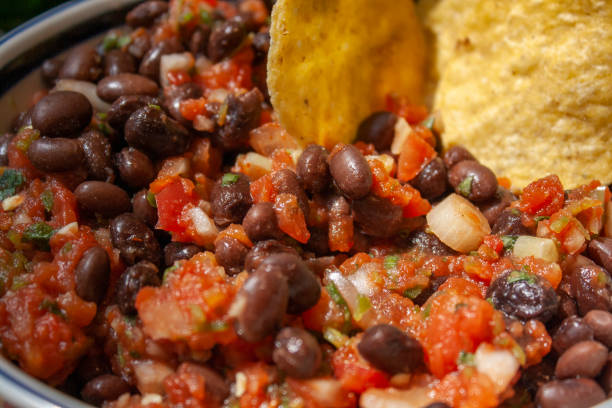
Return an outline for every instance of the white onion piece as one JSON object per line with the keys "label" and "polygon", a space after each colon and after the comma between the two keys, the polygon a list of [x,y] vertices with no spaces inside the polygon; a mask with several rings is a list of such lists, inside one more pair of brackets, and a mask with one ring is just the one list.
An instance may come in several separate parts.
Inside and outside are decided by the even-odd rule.
{"label": "white onion piece", "polygon": [[188,52],[183,53],[178,53],[168,54],[161,56],[160,63],[160,83],[164,87],[169,86],[168,76],[167,74],[171,71],[187,71],[191,70],[194,66],[195,62],[193,55]]}
{"label": "white onion piece", "polygon": [[429,394],[429,389],[425,387],[414,387],[407,390],[400,390],[393,388],[383,389],[371,388],[367,390],[361,395],[359,403],[360,407],[365,408],[419,408],[427,406],[433,401]]}
{"label": "white onion piece", "polygon": [[380,161],[383,165],[386,173],[391,174],[393,170],[395,163],[395,161],[393,157],[387,154],[382,154],[378,155],[368,155],[366,156],[366,160],[376,160]]}
{"label": "white onion piece", "polygon": [[184,157],[177,156],[165,159],[162,163],[162,165],[158,175],[159,178],[163,177],[180,176],[188,177],[191,171],[191,165],[189,160]]}
{"label": "white onion piece", "polygon": [[254,152],[248,152],[248,153],[239,155],[236,160],[235,171],[243,172],[245,174],[253,181],[272,171],[272,160],[264,156]]}
{"label": "white onion piece", "polygon": [[137,387],[141,394],[164,394],[163,381],[167,376],[174,373],[173,369],[167,365],[157,361],[149,360],[137,360],[132,363]]}
{"label": "white onion piece", "polygon": [[475,352],[474,358],[474,362],[478,371],[486,375],[492,380],[496,387],[496,392],[500,393],[506,390],[515,376],[520,364],[511,352],[507,350],[498,350],[489,344],[482,343]]}
{"label": "white onion piece", "polygon": [[395,155],[399,155],[408,137],[413,131],[407,121],[400,116],[395,125],[394,130],[394,138],[391,145],[391,153]]}
{"label": "white onion piece", "polygon": [[542,259],[549,262],[557,262],[559,258],[559,254],[554,241],[548,238],[542,238],[530,236],[519,236],[516,241],[513,248],[513,255],[520,258],[531,256]]}
{"label": "white onion piece", "polygon": [[218,229],[216,227],[214,223],[201,207],[194,207],[186,211],[190,219],[198,236],[200,244],[212,244],[218,233]]}
{"label": "white onion piece", "polygon": [[298,149],[300,144],[282,127],[275,123],[270,122],[250,131],[249,136],[249,142],[255,152],[265,156],[270,156],[276,149]]}
{"label": "white onion piece", "polygon": [[365,295],[370,296],[378,289],[372,284],[372,279],[368,276],[378,270],[378,265],[371,263],[367,263],[362,266],[355,272],[347,277],[350,281],[355,287],[358,292]]}
{"label": "white onion piece", "polygon": [[201,55],[196,58],[195,63],[195,68],[197,73],[200,74],[207,70],[213,65],[211,61],[209,59],[202,55]]}
{"label": "white onion piece", "polygon": [[294,385],[303,393],[307,394],[317,405],[317,406],[331,408],[339,408],[346,407],[346,392],[342,387],[340,381],[330,378],[314,378],[316,379],[302,380],[292,380],[292,386]]}
{"label": "white onion piece", "polygon": [[485,236],[491,233],[491,229],[487,220],[480,211],[479,209],[466,199],[458,195],[453,193],[446,198],[431,210],[426,217],[429,227],[434,234],[445,244],[456,251],[464,253],[477,249]]}
{"label": "white onion piece", "polygon": [[[328,276],[329,280],[334,283],[340,294],[346,302],[355,322],[363,329],[373,326],[377,323],[377,315],[371,307],[365,311],[359,309],[359,296],[368,296],[359,292],[350,280],[345,277],[339,272],[331,272]],[[361,317],[358,320],[357,317]]]}
{"label": "white onion piece", "polygon": [[111,105],[98,98],[96,85],[90,82],[70,79],[60,79],[51,91],[74,91],[83,94],[89,101],[95,111],[105,113],[109,110]]}

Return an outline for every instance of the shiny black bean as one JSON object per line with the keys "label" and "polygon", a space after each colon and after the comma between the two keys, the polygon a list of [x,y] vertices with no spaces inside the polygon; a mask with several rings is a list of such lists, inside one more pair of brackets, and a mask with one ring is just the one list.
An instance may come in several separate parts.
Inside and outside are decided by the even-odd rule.
{"label": "shiny black bean", "polygon": [[376,367],[386,372],[393,374],[404,372],[409,373],[418,367],[423,361],[423,352],[421,347],[417,340],[406,334],[394,326],[386,324],[380,324],[371,327],[366,330],[363,335],[357,346],[359,353],[369,362]]}
{"label": "shiny black bean", "polygon": [[462,161],[468,160],[475,161],[475,157],[465,148],[459,144],[448,149],[443,156],[444,163],[448,169],[452,168],[456,164]]}
{"label": "shiny black bean", "polygon": [[81,360],[75,370],[75,374],[80,381],[87,382],[96,377],[110,372],[110,368],[105,355],[95,349],[90,349],[89,353],[84,357]]}
{"label": "shiny black bean", "polygon": [[494,173],[488,168],[475,161],[467,160],[463,160],[449,169],[448,178],[450,184],[455,190],[455,192],[464,196],[470,200],[476,202],[481,202],[486,201],[494,197],[497,191],[498,185],[497,179]]}
{"label": "shiny black bean", "polygon": [[203,92],[201,87],[192,82],[190,82],[176,86],[171,85],[164,88],[164,100],[163,102],[164,106],[172,117],[183,124],[189,124],[190,122],[183,117],[180,111],[181,102],[187,99],[197,99],[201,97]]}
{"label": "shiny black bean", "polygon": [[608,349],[602,344],[596,341],[586,340],[575,344],[566,350],[560,357],[557,362],[555,369],[555,376],[560,379],[575,377],[582,377],[593,378],[599,375],[607,360],[608,354]]}
{"label": "shiny black bean", "polygon": [[373,144],[377,151],[382,151],[389,150],[395,135],[395,126],[399,117],[391,112],[382,111],[373,113],[360,123],[357,133],[357,140]]}
{"label": "shiny black bean", "polygon": [[235,317],[234,327],[239,337],[248,342],[258,342],[274,332],[282,322],[288,302],[288,289],[287,280],[279,271],[258,269],[249,276],[237,294],[231,309]]}
{"label": "shiny black bean", "polygon": [[71,91],[57,91],[49,94],[41,99],[33,108],[31,116],[33,127],[39,130],[43,136],[54,137],[76,137],[91,121],[93,110],[89,101],[86,97],[79,93]]}
{"label": "shiny black bean", "polygon": [[74,79],[92,82],[96,82],[102,74],[101,63],[101,58],[94,46],[87,44],[78,47],[69,52],[64,61],[59,71],[58,78],[65,78]]}
{"label": "shiny black bean", "polygon": [[563,278],[561,283],[559,289],[576,302],[577,310],[582,317],[591,310],[599,310],[612,311],[612,280],[606,270],[598,266],[590,260],[582,256],[568,257],[562,265],[563,271]]}
{"label": "shiny black bean", "polygon": [[599,379],[599,382],[608,396],[608,398],[612,397],[612,352],[608,354],[607,362],[605,366]]}
{"label": "shiny black bean", "polygon": [[103,100],[111,103],[121,96],[134,95],[140,95],[157,96],[159,89],[157,83],[144,76],[131,73],[121,73],[119,74],[105,77],[97,84],[97,95]]}
{"label": "shiny black bean", "polygon": [[21,129],[25,127],[32,126],[32,113],[34,109],[34,106],[29,109],[21,112],[15,117],[11,123],[11,129],[13,133],[18,133]]}
{"label": "shiny black bean", "polygon": [[121,96],[113,102],[107,114],[108,123],[115,129],[121,131],[124,129],[125,124],[133,112],[148,105],[159,105],[159,99],[150,96],[140,95],[130,95],[128,96]]}
{"label": "shiny black bean", "polygon": [[150,204],[148,197],[149,192],[145,189],[142,189],[133,196],[132,200],[133,214],[144,223],[151,228],[154,228],[157,222],[158,218],[157,209]]}
{"label": "shiny black bean", "polygon": [[304,261],[310,270],[317,276],[323,276],[325,271],[328,267],[333,266],[339,267],[348,257],[346,254],[340,254],[336,255],[330,255],[326,256],[309,258]]}
{"label": "shiny black bean", "polygon": [[109,218],[130,210],[131,206],[129,195],[121,188],[113,184],[100,181],[87,181],[82,183],[75,189],[74,194],[78,204],[85,211],[91,213],[96,213]]}
{"label": "shiny black bean", "polygon": [[555,333],[552,337],[552,347],[558,354],[562,354],[566,350],[578,342],[589,340],[593,340],[594,331],[583,319],[577,316],[570,316],[562,321],[561,325],[557,329]]}
{"label": "shiny black bean", "polygon": [[103,181],[114,182],[114,173],[112,159],[112,147],[110,142],[107,137],[100,132],[92,129],[84,133],[79,137],[79,141],[83,150],[85,163],[88,171],[88,178]]}
{"label": "shiny black bean", "polygon": [[478,207],[489,223],[492,226],[504,210],[508,208],[511,203],[518,198],[511,192],[503,187],[499,186],[495,196],[491,199],[478,204]]}
{"label": "shiny black bean", "polygon": [[300,257],[294,254],[283,252],[269,255],[256,270],[266,271],[277,271],[287,278],[289,293],[289,299],[287,312],[293,314],[299,314],[314,306],[318,302],[321,292],[319,281],[313,273],[300,258]]}
{"label": "shiny black bean", "polygon": [[241,223],[252,203],[252,199],[250,193],[250,183],[248,177],[239,173],[227,173],[216,182],[211,192],[210,198],[213,217],[216,224],[221,227],[225,227],[232,223]]}
{"label": "shiny black bean", "polygon": [[316,254],[316,255],[321,256],[328,254],[330,251],[328,239],[328,233],[327,229],[316,227],[309,227],[310,237],[306,244],[306,248]]}
{"label": "shiny black bean", "polygon": [[270,255],[277,253],[289,253],[298,255],[297,251],[293,248],[277,240],[271,239],[257,242],[249,252],[246,257],[245,262],[245,269],[250,273],[254,272]]}
{"label": "shiny black bean", "polygon": [[128,53],[139,61],[144,57],[151,47],[151,40],[149,32],[145,30],[140,31],[136,30],[135,32],[138,32],[139,35],[132,35],[132,40],[127,48]]}
{"label": "shiny black bean", "polygon": [[199,55],[206,54],[211,31],[210,25],[199,24],[194,30],[189,40],[188,44],[188,48],[190,52],[194,55]]}
{"label": "shiny black bean", "polygon": [[115,155],[115,161],[121,180],[133,189],[137,189],[145,187],[155,179],[156,174],[153,163],[147,155],[140,151],[131,147],[122,149],[119,153]]}
{"label": "shiny black bean", "polygon": [[322,355],[320,347],[316,339],[309,333],[302,329],[294,327],[285,327],[277,335],[274,342],[273,360],[278,368],[284,372],[290,377],[297,378],[310,378],[315,375],[321,363]]}
{"label": "shiny black bean", "polygon": [[517,209],[506,209],[499,215],[492,225],[492,233],[502,236],[505,235],[533,235],[535,231],[531,228],[524,225],[522,221],[522,213]]}
{"label": "shiny black bean", "polygon": [[433,233],[429,233],[422,229],[419,229],[409,234],[407,243],[409,247],[414,247],[418,248],[420,252],[440,256],[445,256],[456,255],[457,253],[442,242]]}
{"label": "shiny black bean", "polygon": [[609,348],[612,348],[612,314],[606,311],[600,310],[590,310],[584,317],[584,322],[593,330],[594,338],[602,343]]}
{"label": "shiny black bean", "polygon": [[401,227],[401,223],[403,218],[401,207],[395,205],[386,199],[371,195],[365,198],[353,201],[353,214],[355,223],[360,227],[363,233],[372,236],[385,238],[396,234]]}
{"label": "shiny black bean", "polygon": [[442,402],[434,402],[422,408],[451,408],[450,406]]}
{"label": "shiny black bean", "polygon": [[184,153],[189,146],[191,139],[190,133],[181,125],[176,121],[165,114],[162,110],[155,106],[149,105],[137,110],[131,115],[125,124],[124,130],[125,138],[128,144],[133,147],[143,151],[155,157],[161,158]]}
{"label": "shiny black bean", "polygon": [[447,172],[442,159],[437,157],[425,166],[410,183],[414,187],[418,190],[423,198],[430,200],[440,197],[446,191],[447,183]]}
{"label": "shiny black bean", "polygon": [[198,377],[204,379],[205,398],[203,402],[205,407],[216,407],[221,406],[230,393],[230,388],[222,376],[215,371],[203,365],[187,362],[181,364],[177,370],[177,374],[182,375],[183,373],[190,374],[194,374]]}
{"label": "shiny black bean", "polygon": [[0,134],[0,166],[7,166],[8,164],[8,148],[11,141],[14,137],[15,135],[12,133],[3,133],[5,134]]}
{"label": "shiny black bean", "polygon": [[258,32],[253,36],[252,45],[255,52],[255,62],[263,62],[267,56],[270,46],[270,36],[269,32]]}
{"label": "shiny black bean", "polygon": [[368,164],[362,153],[358,149],[352,145],[346,145],[331,154],[329,166],[331,174],[336,184],[345,196],[352,199],[359,199],[365,197],[369,192],[372,185],[372,174]]}
{"label": "shiny black bean", "polygon": [[77,140],[73,139],[57,137],[58,138],[51,138],[43,137],[32,142],[29,147],[27,153],[29,159],[36,168],[44,172],[59,172],[72,170],[80,166],[84,159],[83,151],[80,144]]}
{"label": "shiny black bean", "polygon": [[268,202],[263,202],[252,205],[246,214],[242,222],[243,227],[249,238],[253,241],[259,241],[267,239],[278,238],[281,234],[278,224],[277,218],[273,208],[273,204]]}
{"label": "shiny black bean", "polygon": [[136,62],[134,57],[128,53],[124,51],[117,49],[113,49],[106,53],[104,57],[104,75],[108,77],[109,76],[114,76],[123,73],[132,73],[136,72]]}
{"label": "shiny black bean", "polygon": [[75,289],[77,294],[84,300],[99,304],[103,299],[106,294],[110,277],[110,260],[106,251],[100,247],[93,247],[84,252],[75,270]]}
{"label": "shiny black bean", "polygon": [[160,60],[163,55],[182,52],[184,49],[178,38],[173,37],[167,40],[164,40],[150,48],[142,58],[138,72],[143,75],[155,81],[159,81]]}
{"label": "shiny black bean", "polygon": [[559,299],[555,291],[547,280],[523,270],[519,271],[514,270],[505,272],[492,282],[487,292],[487,298],[491,298],[492,303],[494,307],[509,316],[525,321],[532,319],[536,319],[545,323],[555,315],[558,307]]}
{"label": "shiny black bean", "polygon": [[258,126],[262,110],[262,104],[264,98],[259,89],[255,88],[248,92],[238,96],[231,95],[226,98],[227,108],[225,116],[222,121],[216,121],[224,124],[216,130],[213,136],[216,142],[226,150],[230,151],[243,150],[248,147],[249,132],[253,129]]}
{"label": "shiny black bean", "polygon": [[308,216],[309,212],[309,207],[308,198],[298,179],[296,173],[288,169],[283,169],[272,172],[271,176],[271,181],[274,188],[278,194],[288,193],[289,194],[293,194],[297,199],[300,207],[305,216]]}
{"label": "shiny black bean", "polygon": [[311,144],[303,151],[298,160],[296,167],[297,176],[303,188],[311,193],[319,193],[327,189],[331,184],[331,175],[329,171],[327,150],[323,147],[315,144]]}
{"label": "shiny black bean", "polygon": [[246,256],[249,251],[248,247],[238,240],[232,237],[225,236],[215,241],[215,256],[217,263],[223,267],[228,275],[235,275],[239,273],[243,270],[244,263]]}
{"label": "shiny black bean", "polygon": [[132,265],[141,260],[147,260],[152,262],[156,265],[160,263],[161,255],[160,246],[151,229],[134,215],[127,213],[114,218],[110,225],[112,245],[119,250],[122,258],[128,265]]}
{"label": "shiny black bean", "polygon": [[608,273],[612,273],[612,238],[606,237],[598,237],[591,240],[588,245],[588,256],[596,263],[606,269]]}
{"label": "shiny black bean", "polygon": [[110,374],[103,374],[93,379],[86,383],[81,392],[82,399],[93,405],[99,406],[106,401],[113,401],[123,394],[130,392],[130,386],[118,376]]}
{"label": "shiny black bean", "polygon": [[41,67],[41,75],[45,84],[49,86],[53,86],[59,75],[60,70],[64,62],[56,58],[53,59],[48,59],[44,61]]}
{"label": "shiny black bean", "polygon": [[126,23],[132,27],[148,27],[154,24],[156,19],[168,11],[168,3],[164,1],[147,1],[133,8],[126,16]]}
{"label": "shiny black bean", "polygon": [[208,43],[208,56],[213,62],[217,62],[232,54],[243,41],[247,33],[242,24],[233,20],[229,20],[218,24],[214,27],[210,35]]}
{"label": "shiny black bean", "polygon": [[126,269],[119,278],[116,289],[116,301],[122,313],[126,315],[133,315],[137,313],[135,302],[137,294],[143,287],[150,286],[156,287],[161,284],[157,267],[153,263],[146,261],[140,261]]}
{"label": "shiny black bean", "polygon": [[588,408],[605,400],[605,395],[602,389],[594,380],[584,378],[572,379],[551,381],[541,386],[536,395],[536,403],[539,408]]}
{"label": "shiny black bean", "polygon": [[189,259],[198,253],[202,252],[201,248],[195,245],[176,242],[171,242],[164,247],[164,257],[165,265],[169,267],[173,265],[176,261],[181,260],[187,260]]}

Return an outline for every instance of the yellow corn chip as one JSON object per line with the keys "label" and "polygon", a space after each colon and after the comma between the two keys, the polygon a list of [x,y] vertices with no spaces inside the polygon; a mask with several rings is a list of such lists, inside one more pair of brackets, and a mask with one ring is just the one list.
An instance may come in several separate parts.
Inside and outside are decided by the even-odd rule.
{"label": "yellow corn chip", "polygon": [[312,141],[329,147],[338,142],[349,142],[354,139],[359,122],[373,112],[384,108],[386,95],[395,94],[415,103],[421,102],[425,52],[423,35],[415,14],[412,0],[278,0],[273,10],[271,28],[271,45],[268,57],[268,82],[272,103],[283,126],[293,135],[301,139],[304,143]]}

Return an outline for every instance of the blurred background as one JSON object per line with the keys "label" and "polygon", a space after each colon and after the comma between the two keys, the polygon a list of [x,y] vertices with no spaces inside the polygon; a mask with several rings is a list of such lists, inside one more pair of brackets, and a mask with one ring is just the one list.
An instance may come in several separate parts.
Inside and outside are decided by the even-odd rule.
{"label": "blurred background", "polygon": [[0,0],[0,36],[18,25],[39,14],[50,8],[54,7],[62,3],[68,2],[65,0]]}

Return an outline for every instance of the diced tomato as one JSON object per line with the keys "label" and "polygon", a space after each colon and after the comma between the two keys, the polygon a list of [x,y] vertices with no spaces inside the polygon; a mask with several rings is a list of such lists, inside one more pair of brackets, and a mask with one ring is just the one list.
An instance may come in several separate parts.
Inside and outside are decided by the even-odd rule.
{"label": "diced tomato", "polygon": [[194,78],[195,82],[199,83],[210,89],[226,88],[232,91],[236,91],[252,88],[252,82],[251,78],[252,70],[251,64],[254,57],[254,53],[251,46],[243,46],[232,59],[222,61],[212,66],[207,70],[198,75]]}
{"label": "diced tomato", "polygon": [[428,115],[428,111],[426,107],[421,105],[414,105],[402,98],[398,98],[393,95],[387,95],[386,100],[386,106],[387,110],[393,112],[402,117],[410,124],[416,124],[426,119]]}
{"label": "diced tomato", "polygon": [[187,72],[183,70],[172,70],[167,73],[167,77],[168,81],[171,85],[176,85],[176,86],[191,82],[191,77],[188,72]]}
{"label": "diced tomato", "polygon": [[496,407],[499,403],[495,390],[495,386],[487,375],[480,373],[472,367],[467,367],[461,371],[452,373],[446,376],[435,386],[434,390],[435,400],[443,401],[452,406],[458,408],[489,408]]}
{"label": "diced tomato", "polygon": [[194,120],[196,116],[201,115],[206,115],[207,111],[206,106],[207,100],[204,98],[197,99],[186,99],[180,102],[180,107],[179,109],[182,116],[186,119],[190,121]]}
{"label": "diced tomato", "polygon": [[36,178],[40,178],[42,174],[31,163],[27,155],[28,148],[33,141],[41,137],[38,131],[31,128],[24,128],[10,141],[7,152],[9,167],[21,170],[26,178],[29,180]]}
{"label": "diced tomato", "polygon": [[158,221],[157,228],[171,232],[180,233],[185,231],[185,226],[181,225],[179,221],[184,207],[190,204],[197,204],[198,198],[194,191],[194,185],[190,180],[179,177],[174,177],[169,183],[158,191],[155,195],[155,199],[158,211]]}
{"label": "diced tomato", "polygon": [[267,202],[274,202],[276,197],[277,192],[273,185],[271,175],[267,174],[254,181],[250,183],[250,192],[254,203]]}
{"label": "diced tomato", "polygon": [[340,215],[336,216],[330,217],[328,228],[328,242],[330,250],[333,251],[347,252],[353,247],[353,232],[354,234],[353,218],[349,215]]}
{"label": "diced tomato", "polygon": [[563,207],[564,201],[564,191],[560,179],[555,175],[550,175],[533,182],[526,186],[520,199],[519,208],[528,214],[538,216],[549,216]]}
{"label": "diced tomato", "polygon": [[398,167],[397,174],[399,180],[404,182],[412,180],[429,162],[435,158],[437,154],[433,147],[425,140],[414,132],[410,132],[407,136],[398,159]]}
{"label": "diced tomato", "polygon": [[260,408],[267,401],[266,388],[273,380],[272,370],[262,362],[256,362],[242,368],[240,372],[245,375],[246,379],[245,391],[240,398],[240,408]]}
{"label": "diced tomato", "polygon": [[272,154],[270,158],[272,159],[272,170],[274,171],[284,169],[289,169],[295,171],[295,164],[292,157],[287,150],[283,149],[276,149]]}
{"label": "diced tomato", "polygon": [[337,349],[332,358],[332,365],[335,377],[339,379],[345,389],[360,393],[369,388],[384,388],[389,386],[389,376],[384,372],[375,368],[360,356],[354,342]]}
{"label": "diced tomato", "polygon": [[292,194],[282,193],[275,198],[274,209],[277,216],[279,228],[289,236],[304,244],[308,242],[310,235],[306,223],[305,216],[300,207],[296,196]]}
{"label": "diced tomato", "polygon": [[219,240],[224,237],[230,237],[242,243],[250,249],[253,245],[252,241],[249,238],[244,230],[243,226],[239,224],[230,224],[227,228],[220,232],[214,242],[220,241]]}

